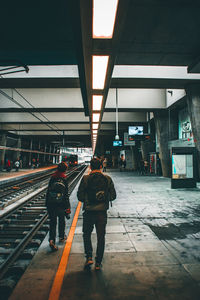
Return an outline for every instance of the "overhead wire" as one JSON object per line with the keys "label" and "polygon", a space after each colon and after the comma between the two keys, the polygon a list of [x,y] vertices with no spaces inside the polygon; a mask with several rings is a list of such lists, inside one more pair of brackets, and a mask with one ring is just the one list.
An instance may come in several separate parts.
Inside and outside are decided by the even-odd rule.
{"label": "overhead wire", "polygon": [[[56,130],[56,132],[60,135],[61,135],[60,130],[55,125],[51,126],[52,125],[47,124],[40,118],[33,113],[31,112],[27,112],[37,119],[42,123],[46,125],[46,126],[52,130],[58,129]],[[20,108],[25,109],[25,107],[19,103],[15,98],[14,100],[14,97],[9,96],[7,93],[1,90],[0,89],[0,94],[1,94],[7,98],[12,102],[19,106]],[[30,102],[15,89],[12,89],[20,96],[33,108],[35,108]],[[38,114],[39,114],[49,122],[51,121],[42,114],[43,113],[38,112]],[[58,130],[59,130],[58,132],[57,130]]]}

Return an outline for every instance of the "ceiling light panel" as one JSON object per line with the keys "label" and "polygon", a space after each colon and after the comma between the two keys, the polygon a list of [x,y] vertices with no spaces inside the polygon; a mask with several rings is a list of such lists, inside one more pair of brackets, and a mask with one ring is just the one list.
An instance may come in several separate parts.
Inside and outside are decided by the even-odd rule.
{"label": "ceiling light panel", "polygon": [[93,122],[99,122],[100,117],[100,113],[93,113]]}
{"label": "ceiling light panel", "polygon": [[106,75],[108,64],[108,62],[109,56],[99,56],[93,55],[95,56],[92,56],[93,65],[93,69],[92,80],[93,78],[92,87],[94,89],[104,89]]}
{"label": "ceiling light panel", "polygon": [[118,0],[93,0],[93,38],[106,38],[111,39],[113,35],[114,28],[118,3]]}
{"label": "ceiling light panel", "polygon": [[101,110],[102,103],[103,97],[102,95],[93,95],[92,99],[93,99],[92,105],[93,103],[92,108],[94,110]]}
{"label": "ceiling light panel", "polygon": [[98,124],[94,123],[93,125],[92,123],[92,129],[98,129]]}

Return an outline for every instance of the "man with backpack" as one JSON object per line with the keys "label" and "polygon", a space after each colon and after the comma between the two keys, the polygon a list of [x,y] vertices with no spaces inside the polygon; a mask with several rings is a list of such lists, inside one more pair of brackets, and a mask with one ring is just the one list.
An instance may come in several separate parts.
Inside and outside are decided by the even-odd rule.
{"label": "man with backpack", "polygon": [[97,236],[97,242],[95,270],[100,270],[104,252],[105,242],[105,232],[107,221],[107,211],[109,207],[109,201],[113,201],[116,197],[116,193],[113,182],[110,176],[102,174],[100,170],[101,166],[101,161],[97,158],[93,158],[90,163],[91,171],[89,175],[84,175],[81,181],[78,189],[77,196],[79,201],[83,202],[83,236],[85,253],[86,257],[85,268],[90,267],[93,263],[92,255],[92,251],[91,234],[95,225]]}
{"label": "man with backpack", "polygon": [[63,243],[66,239],[65,232],[65,217],[68,218],[70,217],[70,205],[68,193],[68,184],[67,177],[65,173],[67,169],[67,164],[63,162],[58,165],[57,170],[50,179],[46,196],[46,204],[49,216],[50,221],[49,240],[49,245],[53,252],[59,249],[55,244],[56,236],[56,232],[57,218],[58,216],[58,225],[59,241]]}

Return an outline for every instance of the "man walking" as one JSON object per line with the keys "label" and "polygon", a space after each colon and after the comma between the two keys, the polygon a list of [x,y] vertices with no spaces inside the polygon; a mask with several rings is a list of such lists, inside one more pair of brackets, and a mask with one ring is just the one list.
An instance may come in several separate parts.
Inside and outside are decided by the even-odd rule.
{"label": "man walking", "polygon": [[77,194],[79,201],[83,202],[83,232],[84,248],[86,257],[85,268],[91,267],[89,266],[93,264],[92,254],[93,250],[91,240],[91,234],[95,225],[97,236],[97,245],[95,262],[95,269],[100,270],[104,252],[105,242],[105,238],[107,219],[107,211],[109,207],[109,201],[113,201],[116,197],[116,193],[113,182],[110,176],[102,174],[100,170],[101,165],[101,161],[97,158],[93,158],[90,163],[91,171],[89,175],[84,175],[79,186]]}
{"label": "man walking", "polygon": [[59,242],[64,242],[67,238],[65,234],[65,216],[68,220],[71,211],[70,208],[70,203],[68,193],[68,181],[67,177],[65,173],[67,169],[67,164],[63,162],[58,164],[57,171],[52,175],[50,179],[46,196],[46,204],[49,216],[50,221],[49,240],[49,245],[53,252],[54,251],[59,250],[55,243],[56,239],[56,235],[57,219],[58,217],[58,224]]}

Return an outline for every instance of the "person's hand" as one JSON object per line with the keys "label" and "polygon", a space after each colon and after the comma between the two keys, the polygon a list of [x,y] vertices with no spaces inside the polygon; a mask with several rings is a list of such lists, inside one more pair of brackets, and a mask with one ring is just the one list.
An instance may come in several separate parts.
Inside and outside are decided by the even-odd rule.
{"label": "person's hand", "polygon": [[69,207],[68,210],[67,208],[65,212],[68,214],[72,213],[71,212],[71,209]]}
{"label": "person's hand", "polygon": [[65,210],[65,213],[66,219],[70,219],[70,217],[71,209],[69,208]]}

